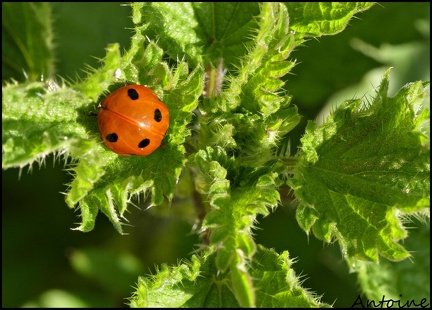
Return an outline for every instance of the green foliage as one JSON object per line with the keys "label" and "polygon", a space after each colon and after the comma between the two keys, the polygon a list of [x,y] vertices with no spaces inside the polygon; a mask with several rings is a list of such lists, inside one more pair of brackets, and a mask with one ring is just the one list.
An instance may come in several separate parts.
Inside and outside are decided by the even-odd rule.
{"label": "green foliage", "polygon": [[[404,245],[408,251],[412,252],[413,256],[409,260],[405,260],[401,262],[394,262],[386,260],[382,260],[379,264],[356,259],[353,263],[352,267],[358,274],[358,279],[364,293],[369,299],[380,300],[384,294],[388,299],[399,300],[416,300],[418,304],[424,298],[430,295],[430,286],[424,284],[429,282],[430,266],[430,242],[429,229],[425,226],[417,219],[413,219],[411,224],[415,229],[410,230],[409,238],[405,239]],[[417,249],[423,249],[419,252]]]}
{"label": "green foliage", "polygon": [[288,182],[301,202],[296,216],[299,223],[306,231],[312,229],[316,237],[329,242],[336,236],[349,260],[354,256],[366,260],[378,261],[378,253],[391,260],[402,260],[410,255],[397,241],[406,237],[406,233],[396,216],[397,210],[404,212],[420,211],[429,205],[428,197],[430,188],[428,160],[430,156],[429,146],[424,144],[426,139],[420,130],[422,123],[429,118],[429,110],[419,110],[423,98],[427,95],[429,83],[416,82],[405,86],[392,98],[387,98],[389,70],[387,71],[373,101],[362,105],[361,100],[347,101],[338,108],[325,124],[317,129],[314,123],[309,123],[305,135],[302,139],[302,152],[294,172],[295,177]]}
{"label": "green foliage", "polygon": [[[175,202],[175,198],[193,196],[198,210],[203,250],[186,262],[171,267],[165,264],[151,277],[140,277],[129,304],[135,307],[328,307],[306,289],[292,268],[293,262],[286,251],[279,254],[256,243],[253,234],[258,215],[266,216],[281,204],[281,192],[287,184],[299,203],[296,213],[298,223],[303,230],[327,242],[338,241],[349,266],[365,278],[378,262],[380,256],[393,261],[404,260],[410,253],[399,241],[408,237],[401,217],[423,212],[429,208],[429,159],[428,110],[421,106],[429,92],[429,83],[420,81],[407,84],[393,97],[388,97],[389,69],[385,74],[374,98],[367,101],[359,99],[345,101],[321,127],[310,121],[302,138],[300,152],[292,157],[281,155],[292,131],[301,118],[282,79],[297,64],[290,53],[308,39],[342,32],[354,15],[370,8],[372,3],[132,3],[133,34],[130,48],[122,54],[116,43],[108,45],[100,68],[88,68],[85,80],[59,84],[52,79],[52,50],[49,26],[49,5],[19,4],[22,8],[16,14],[38,9],[34,17],[43,21],[40,27],[30,27],[36,34],[11,33],[11,20],[3,24],[3,31],[10,31],[3,43],[23,53],[15,64],[28,73],[28,81],[19,83],[14,80],[4,83],[2,101],[2,168],[23,167],[43,162],[49,153],[71,162],[66,169],[73,176],[64,199],[70,208],[79,207],[82,221],[76,229],[85,232],[93,230],[99,210],[109,219],[117,231],[123,235],[124,218],[133,197],[150,196],[150,207]],[[94,113],[99,102],[112,90],[129,83],[149,85],[170,109],[170,127],[162,146],[148,157],[119,156],[106,149],[100,140]],[[74,255],[73,263],[82,274],[91,274],[107,285],[115,285],[114,277],[104,275],[119,257],[109,257],[91,252]],[[26,60],[36,58],[43,53],[37,66]],[[1,4],[4,10],[14,11],[13,4]],[[365,280],[362,285],[366,291],[374,285]],[[44,42],[35,49],[33,38]],[[101,268],[85,268],[88,262]],[[3,64],[10,62],[8,55],[4,55]],[[39,24],[30,17],[28,23]]]}
{"label": "green foliage", "polygon": [[280,254],[258,245],[256,254],[251,262],[251,276],[256,279],[261,279],[257,292],[257,303],[254,302],[255,297],[248,294],[248,289],[239,292],[239,285],[234,282],[249,282],[251,279],[244,279],[244,273],[242,268],[231,269],[231,273],[235,272],[235,274],[218,273],[215,267],[216,255],[208,251],[199,256],[194,255],[190,262],[186,262],[174,267],[163,265],[157,273],[150,277],[140,277],[136,290],[130,301],[131,307],[147,307],[151,308],[162,307],[220,308],[245,307],[249,306],[282,308],[289,307],[328,307],[329,305],[320,303],[317,297],[307,290],[301,287],[298,278],[291,268],[292,262],[287,251]]}
{"label": "green foliage", "polygon": [[290,13],[290,27],[296,34],[297,42],[303,41],[305,37],[319,37],[323,35],[333,35],[343,31],[348,24],[350,19],[357,13],[366,10],[371,7],[371,3],[365,2],[360,2],[340,3],[336,2],[332,3],[304,3],[293,2],[289,3],[285,3]]}
{"label": "green foliage", "polygon": [[51,6],[47,3],[41,3],[33,2],[31,3],[2,3],[2,80],[9,78],[19,79],[24,73],[29,81],[35,81],[41,76],[51,77],[54,72],[53,43],[53,33],[51,23]]}

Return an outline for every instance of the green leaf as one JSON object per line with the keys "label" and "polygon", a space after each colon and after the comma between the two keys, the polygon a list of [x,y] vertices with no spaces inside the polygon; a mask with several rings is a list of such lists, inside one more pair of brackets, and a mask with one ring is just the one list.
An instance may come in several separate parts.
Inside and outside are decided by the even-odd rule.
{"label": "green leaf", "polygon": [[193,308],[212,307],[239,307],[238,303],[235,299],[228,285],[226,277],[216,277],[215,273],[214,254],[200,257],[192,256],[191,262],[186,262],[174,267],[169,267],[165,264],[151,277],[139,277],[136,290],[131,298],[130,303],[130,307],[189,307]]}
{"label": "green leaf", "polygon": [[427,214],[422,222],[414,219],[410,219],[410,235],[404,242],[405,247],[412,255],[410,259],[399,262],[393,262],[385,260],[378,263],[355,260],[351,268],[358,273],[358,278],[362,291],[369,300],[381,300],[383,295],[388,299],[401,300],[401,306],[407,300],[414,300],[418,303],[424,298],[430,295],[430,221]]}
{"label": "green leaf", "polygon": [[226,65],[228,70],[236,68],[239,64],[239,59],[248,53],[247,47],[252,43],[252,34],[257,26],[255,17],[260,14],[260,4],[255,2],[211,2],[207,3],[202,3],[194,6],[194,12],[199,25],[203,32],[203,36],[202,41],[206,43],[203,50],[203,63],[214,63],[218,59],[223,59]]}
{"label": "green leaf", "polygon": [[263,169],[249,169],[238,167],[239,163],[229,156],[220,148],[212,149],[208,147],[206,152],[200,150],[191,160],[191,164],[198,168],[196,174],[197,190],[206,195],[212,210],[206,214],[202,225],[203,229],[207,229],[211,232],[209,238],[210,248],[217,252],[215,261],[217,269],[222,272],[227,272],[231,273],[232,288],[236,298],[242,307],[253,307],[255,303],[255,295],[250,273],[246,266],[255,253],[256,246],[251,234],[251,229],[258,214],[268,215],[268,208],[275,208],[279,200],[279,195],[275,181],[277,174],[270,172],[273,166],[270,162]]}
{"label": "green leaf", "polygon": [[263,3],[260,14],[258,18],[259,23],[259,27],[255,36],[254,46],[250,49],[248,54],[242,60],[242,66],[239,68],[237,76],[230,78],[230,91],[226,93],[225,98],[230,101],[234,97],[239,99],[237,103],[230,102],[229,108],[219,107],[225,110],[228,108],[233,111],[238,105],[247,112],[263,114],[265,118],[285,106],[289,105],[289,99],[278,95],[277,91],[282,87],[284,83],[278,79],[288,73],[295,64],[287,59],[294,47],[294,37],[289,31],[289,22],[288,13],[284,5],[273,3]]}
{"label": "green leaf", "polygon": [[[215,264],[215,253],[209,255],[208,251],[204,254],[192,256],[191,262],[185,262],[171,268],[164,264],[153,276],[139,278],[136,290],[130,300],[130,307],[164,307],[217,308],[255,306],[266,308],[272,307],[276,308],[293,307],[329,307],[329,305],[320,302],[316,296],[301,286],[301,281],[292,268],[293,261],[289,259],[287,251],[280,255],[259,245],[256,254],[251,262],[250,276],[247,274],[241,264],[230,269],[232,273],[216,273]],[[251,289],[252,285],[256,285],[257,289]],[[243,292],[239,294],[238,290],[243,288]]]}
{"label": "green leaf", "polygon": [[[154,43],[145,45],[141,29],[137,29],[131,49],[123,58],[120,54],[118,44],[109,47],[105,61],[106,65],[98,70],[94,70],[87,80],[75,85],[75,89],[59,86],[51,81],[19,85],[8,85],[3,89],[2,118],[3,168],[24,166],[44,159],[47,154],[54,153],[74,160],[68,170],[75,178],[69,185],[66,201],[71,208],[78,204],[81,208],[82,223],[75,229],[86,231],[93,229],[96,216],[99,209],[108,217],[118,231],[123,232],[120,221],[132,196],[151,191],[151,205],[161,204],[165,198],[171,199],[182,168],[185,162],[183,142],[190,131],[185,127],[191,121],[191,113],[197,105],[197,99],[202,91],[202,73],[199,67],[190,73],[187,65],[181,62],[172,70],[163,65],[162,54]],[[161,86],[167,89],[161,98],[170,109],[170,128],[165,138],[163,146],[147,157],[120,157],[103,147],[99,137],[96,117],[88,115],[95,110],[97,105],[95,101],[101,97],[101,92],[111,84],[118,85],[141,78],[140,84],[150,81],[168,80]],[[138,76],[137,66],[146,68],[158,63],[168,71],[144,71]],[[155,88],[158,93],[164,92]],[[153,74],[157,74],[157,80]]]}
{"label": "green leaf", "polygon": [[[191,117],[191,112],[197,102],[197,97],[200,93],[201,78],[197,69],[184,81],[180,83],[164,96],[164,101],[170,109],[170,128],[167,134],[164,146],[155,151],[151,156],[141,157],[130,156],[121,158],[111,152],[104,150],[104,164],[106,164],[104,178],[100,180],[90,194],[83,199],[83,205],[88,206],[96,204],[111,221],[119,232],[122,232],[119,216],[121,217],[127,209],[127,205],[132,195],[137,195],[151,190],[151,205],[160,205],[165,198],[171,199],[182,168],[185,162],[184,155],[185,150],[182,144],[188,132],[186,126]],[[85,230],[85,226],[81,225],[78,229]],[[177,70],[183,70],[181,64]],[[175,78],[177,72],[172,74]]]}
{"label": "green leaf", "polygon": [[152,2],[154,3],[134,4],[134,21],[136,25],[145,24],[147,28],[146,35],[157,42],[166,52],[173,59],[185,57],[192,67],[202,63],[214,63],[216,59],[223,58],[229,69],[233,69],[238,63],[239,58],[247,53],[247,46],[251,40],[250,36],[256,25],[255,16],[259,14],[259,3],[242,3],[236,2],[232,3],[216,2],[190,3],[174,3]]}
{"label": "green leaf", "polygon": [[172,3],[154,2],[152,3],[135,3],[131,4],[133,11],[133,21],[137,26],[144,25],[146,29],[146,36],[155,41],[174,59],[183,58],[184,54],[187,60],[192,66],[196,66],[201,62],[202,48],[203,42],[199,33],[196,33],[196,28],[199,32],[199,28],[193,10],[193,3]]}
{"label": "green leaf", "polygon": [[256,255],[252,261],[252,265],[250,269],[252,278],[255,279],[256,293],[256,306],[260,308],[289,308],[330,307],[330,305],[320,302],[318,297],[307,289],[302,287],[302,281],[292,268],[294,261],[290,259],[287,250],[279,255],[272,249],[267,249],[262,246],[258,246]]}
{"label": "green leaf", "polygon": [[[206,195],[212,209],[204,219],[203,228],[211,229],[210,245],[216,247],[218,252],[217,265],[219,270],[224,271],[232,264],[237,255],[237,251],[241,251],[247,259],[255,253],[255,246],[250,234],[250,230],[257,214],[268,215],[268,208],[275,208],[279,200],[279,195],[275,181],[277,174],[271,172],[272,164],[262,169],[238,169],[233,159],[228,157],[220,147],[215,150],[208,148],[206,152],[200,151],[191,160],[197,167],[197,190]],[[242,181],[238,183],[237,179]]]}
{"label": "green leaf", "polygon": [[2,143],[3,149],[2,168],[17,167],[22,167],[42,160],[51,153],[61,155],[68,151],[76,152],[76,157],[96,147],[96,142],[92,140],[85,140],[91,137],[86,126],[88,116],[83,113],[81,109],[90,103],[81,94],[70,89],[59,86],[53,83],[47,84],[39,82],[20,84],[8,84],[2,88]]}
{"label": "green leaf", "polygon": [[348,24],[350,19],[357,13],[368,9],[375,4],[371,2],[312,2],[308,3],[292,2],[286,2],[285,5],[287,6],[290,18],[290,27],[295,33],[296,42],[300,43],[304,41],[306,37],[319,37],[323,35],[333,35],[343,31]]}
{"label": "green leaf", "polygon": [[401,212],[415,212],[429,206],[430,185],[429,166],[430,150],[423,135],[419,129],[428,117],[429,110],[420,110],[422,100],[428,93],[428,83],[417,82],[405,85],[394,98],[387,97],[389,71],[387,71],[381,83],[375,99],[369,104],[361,104],[360,100],[347,101],[338,108],[327,122],[317,129],[314,123],[308,123],[306,134],[302,139],[302,151],[294,172],[295,177],[288,181],[300,203],[297,213],[297,221],[307,232],[311,229],[318,238],[330,242],[333,238],[337,238],[348,260],[354,257],[365,260],[378,261],[378,253],[391,260],[402,260],[410,255],[397,241],[406,237],[407,234],[398,218]]}
{"label": "green leaf", "polygon": [[41,76],[50,77],[54,74],[53,43],[52,45],[53,33],[51,23],[51,5],[48,3],[26,2],[7,2],[2,4],[2,80],[13,78],[22,82],[25,78],[30,81],[37,81]]}
{"label": "green leaf", "polygon": [[248,271],[246,267],[246,260],[242,257],[241,253],[237,253],[235,261],[233,259],[232,265],[230,269],[232,286],[235,296],[239,303],[241,307],[246,308],[254,308],[256,304],[255,301],[255,293],[253,285],[251,276]]}
{"label": "green leaf", "polygon": [[[294,46],[293,36],[289,33],[288,14],[285,6],[275,3],[264,3],[261,7],[261,14],[257,17],[258,27],[253,37],[253,44],[250,45],[248,54],[242,58],[236,74],[231,76],[224,82],[226,87],[218,96],[203,100],[199,107],[201,113],[198,119],[199,132],[191,139],[190,144],[199,149],[203,149],[209,145],[219,146],[224,148],[236,155],[237,159],[242,165],[254,167],[262,165],[273,158],[274,151],[278,146],[279,138],[293,129],[300,122],[300,116],[297,112],[297,108],[290,106],[291,97],[279,94],[284,83],[279,79],[291,70],[295,63],[287,60]],[[278,23],[272,23],[275,15]]]}
{"label": "green leaf", "polygon": [[[190,134],[190,128],[194,128],[194,135],[187,139],[188,150],[199,151],[214,147],[227,147],[222,157],[205,162],[200,173],[206,174],[208,169],[223,173],[223,169],[227,170],[227,176],[217,175],[218,182],[208,180],[196,186],[202,193],[209,196],[211,205],[216,208],[228,198],[228,210],[234,207],[231,202],[244,204],[250,192],[258,187],[258,192],[250,196],[258,200],[247,213],[240,213],[236,227],[248,228],[233,239],[226,239],[228,249],[219,251],[218,264],[223,270],[230,267],[235,250],[241,249],[248,258],[255,252],[255,245],[248,230],[257,213],[266,214],[268,206],[275,207],[278,199],[274,165],[277,161],[274,156],[280,137],[290,132],[300,119],[295,107],[290,106],[290,97],[279,94],[283,85],[281,78],[291,70],[295,62],[287,60],[296,45],[294,35],[290,30],[288,9],[280,3],[247,4],[233,3],[157,3],[145,4],[135,3],[131,5],[135,27],[130,49],[122,55],[118,44],[109,45],[101,69],[89,68],[87,78],[65,87],[47,79],[40,83],[4,86],[2,126],[3,168],[25,166],[44,159],[46,155],[52,153],[73,159],[67,170],[74,176],[66,195],[66,203],[72,208],[78,204],[81,209],[81,222],[77,229],[87,231],[92,230],[99,209],[107,216],[119,232],[123,232],[121,223],[129,202],[136,196],[151,193],[151,206],[172,199],[180,174],[186,163],[186,139]],[[108,92],[129,83],[149,84],[170,109],[170,127],[162,147],[147,157],[121,157],[107,150],[100,141],[95,118],[90,115]],[[237,68],[230,78],[219,83],[227,86],[225,91],[215,98],[206,98],[196,110],[203,88],[203,66],[223,58],[226,68]],[[214,224],[219,227],[217,209],[215,214],[208,216],[209,229]],[[184,54],[189,63],[173,60]],[[222,192],[229,187],[236,188],[229,196]],[[222,238],[215,229],[212,239]],[[167,54],[171,56],[168,63],[164,61]],[[230,12],[228,19],[222,12]],[[188,63],[196,68],[191,71]],[[152,37],[161,44],[152,41]]]}

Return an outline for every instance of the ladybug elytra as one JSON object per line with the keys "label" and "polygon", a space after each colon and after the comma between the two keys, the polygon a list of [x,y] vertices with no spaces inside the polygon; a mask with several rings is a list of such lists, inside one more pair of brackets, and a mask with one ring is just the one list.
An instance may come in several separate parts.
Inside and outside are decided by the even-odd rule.
{"label": "ladybug elytra", "polygon": [[127,85],[113,92],[104,99],[98,110],[98,125],[102,141],[110,150],[120,155],[132,155],[145,156],[150,154],[156,150],[161,144],[164,137],[169,127],[169,111],[165,104],[161,101],[153,91],[147,87],[139,85]]}

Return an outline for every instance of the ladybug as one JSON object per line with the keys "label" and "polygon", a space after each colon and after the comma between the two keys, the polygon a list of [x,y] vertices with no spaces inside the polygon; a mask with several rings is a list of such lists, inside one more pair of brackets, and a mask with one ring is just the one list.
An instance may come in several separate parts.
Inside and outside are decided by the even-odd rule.
{"label": "ladybug", "polygon": [[161,144],[164,137],[169,127],[169,111],[165,104],[161,101],[153,91],[147,87],[140,85],[129,85],[118,89],[106,97],[98,108],[98,125],[101,138],[106,147],[117,154],[126,156],[131,155],[145,156],[150,154],[156,150]]}

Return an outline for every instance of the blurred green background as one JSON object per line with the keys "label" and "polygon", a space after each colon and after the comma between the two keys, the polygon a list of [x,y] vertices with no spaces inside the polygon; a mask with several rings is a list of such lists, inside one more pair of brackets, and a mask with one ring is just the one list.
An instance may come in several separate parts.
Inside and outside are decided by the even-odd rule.
{"label": "blurred green background", "polygon": [[[128,235],[120,236],[102,214],[98,216],[95,229],[88,234],[69,229],[77,226],[79,213],[66,207],[63,194],[71,177],[64,171],[63,163],[48,156],[41,168],[36,164],[31,168],[2,170],[2,307],[34,306],[53,307],[124,307],[133,290],[138,276],[155,270],[155,266],[162,263],[174,264],[183,258],[189,258],[199,242],[197,235],[191,232],[193,223],[185,217],[157,215],[160,213],[131,207],[127,217],[131,226],[126,229]],[[406,82],[430,79],[430,3],[381,3],[354,17],[345,31],[337,35],[308,41],[290,56],[299,62],[286,80],[285,86],[304,119],[291,136],[291,150],[296,149],[307,120],[318,118],[322,120],[329,109],[342,100],[372,94],[386,68],[394,66],[390,81],[392,94]],[[59,76],[68,78],[85,77],[85,63],[95,68],[101,65],[96,58],[104,58],[106,45],[117,41],[125,51],[129,46],[132,24],[129,18],[130,8],[119,3],[52,3],[54,19],[56,67]],[[298,258],[293,268],[304,277],[304,286],[323,296],[322,300],[335,306],[350,306],[360,293],[355,275],[349,274],[337,245],[328,245],[309,236],[299,229],[294,216],[295,209],[287,203],[265,218],[260,218],[259,228],[256,232],[256,242],[280,251],[288,250],[291,257]],[[289,201],[288,193],[282,192],[283,201]]]}

